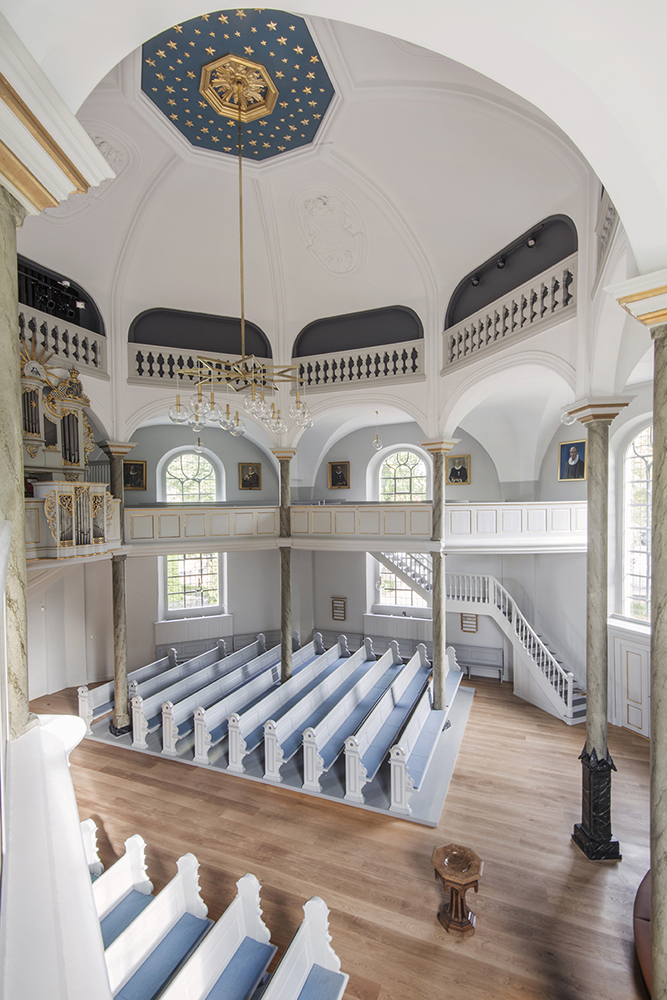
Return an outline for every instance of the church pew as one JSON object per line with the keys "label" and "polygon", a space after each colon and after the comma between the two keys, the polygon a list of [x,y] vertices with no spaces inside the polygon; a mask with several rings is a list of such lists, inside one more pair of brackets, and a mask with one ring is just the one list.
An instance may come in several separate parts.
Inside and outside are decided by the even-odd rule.
{"label": "church pew", "polygon": [[151,902],[153,885],[146,875],[145,853],[146,845],[142,837],[137,834],[125,840],[125,854],[120,858],[93,883],[93,893],[96,910],[101,926],[104,945],[106,949],[144,908]]}
{"label": "church pew", "polygon": [[255,678],[258,682],[249,690],[244,705],[257,693],[267,690],[280,680],[280,646],[278,645],[248,662],[237,667],[205,687],[195,692],[178,702],[166,701],[162,707],[162,754],[169,756],[177,756],[177,742],[191,733],[194,728],[194,713],[199,708],[205,709],[216,704],[228,695]]}
{"label": "church pew", "polygon": [[[320,794],[320,776],[329,770],[344,748],[345,738],[383,694],[385,689],[404,669],[397,641],[392,641],[388,649],[354,688],[335,704],[318,724],[305,728],[302,741],[303,755],[304,789]],[[366,639],[367,649],[373,657],[371,639]]]}
{"label": "church pew", "polygon": [[[402,815],[411,815],[411,809],[408,800],[413,791],[418,791],[425,776],[445,723],[448,710],[433,710],[432,705],[432,679],[430,680],[403,727],[390,751],[391,783],[391,798],[389,810]],[[456,653],[454,647],[447,647],[446,654],[449,669],[446,681],[446,699],[449,706],[458,687],[462,673],[456,660]]]}
{"label": "church pew", "polygon": [[277,949],[270,942],[270,933],[262,919],[258,881],[251,873],[238,880],[236,897],[161,996],[161,1000],[249,1000],[253,995]]}
{"label": "church pew", "polygon": [[[78,687],[78,714],[86,724],[86,735],[92,735],[92,723],[109,714],[114,709],[114,680],[101,685],[91,690],[86,686]],[[128,693],[130,684],[134,682],[143,682],[177,665],[175,649],[171,649],[166,656],[128,674]]]}
{"label": "church pew", "polygon": [[226,657],[226,644],[224,639],[219,639],[213,648],[204,652],[153,677],[140,681],[133,679],[128,681],[128,694],[130,699],[135,696],[140,695],[145,699],[176,682]]}
{"label": "church pew", "polygon": [[349,979],[348,975],[340,972],[340,961],[330,945],[329,924],[329,910],[321,898],[314,896],[304,904],[304,919],[262,996],[262,1000],[341,1000]]}
{"label": "church pew", "polygon": [[151,1000],[157,994],[211,926],[213,922],[207,918],[207,908],[200,896],[197,859],[191,854],[186,854],[177,861],[178,873],[150,903],[106,949],[105,957],[112,995],[119,1000]]}
{"label": "church pew", "polygon": [[325,671],[335,668],[339,661],[354,660],[354,668],[363,661],[365,653],[364,647],[351,656],[344,636],[340,636],[337,643],[329,650],[318,656],[274,691],[242,713],[232,713],[228,719],[228,763],[227,770],[237,773],[244,773],[243,757],[262,743],[264,722],[276,713],[283,714],[288,708],[290,700],[303,696],[310,685],[315,686],[317,680]]}
{"label": "church pew", "polygon": [[86,861],[93,881],[103,873],[104,867],[99,856],[97,842],[97,827],[94,821],[90,818],[80,822],[80,826],[83,842]]}
{"label": "church pew", "polygon": [[[282,781],[280,767],[295,754],[301,744],[302,731],[306,726],[313,725],[322,717],[327,714],[330,707],[349,697],[358,688],[366,683],[369,676],[378,670],[385,669],[386,663],[381,669],[373,653],[371,639],[366,639],[363,646],[364,654],[361,659],[357,654],[345,660],[332,672],[328,674],[282,714],[268,720],[264,724],[265,779],[277,782]],[[358,671],[366,665],[360,678]]]}
{"label": "church pew", "polygon": [[[206,765],[210,764],[209,750],[220,743],[228,734],[228,720],[237,713],[241,713],[259,700],[263,700],[265,691],[262,687],[266,675],[262,674],[221,701],[207,708],[198,707],[194,713],[194,731],[195,735],[194,754],[194,762]],[[321,657],[326,655],[320,633],[315,633],[312,642],[293,653],[292,670],[304,669],[312,662],[318,662]],[[280,678],[279,664],[277,664],[275,678],[272,683],[277,683]]]}
{"label": "church pew", "polygon": [[345,739],[346,790],[345,799],[363,804],[364,798],[362,789],[366,783],[372,781],[391,748],[408,714],[414,706],[416,698],[420,697],[424,685],[430,677],[431,667],[426,654],[426,646],[419,644],[413,657],[366,716],[353,734]]}
{"label": "church pew", "polygon": [[[216,658],[211,662],[178,681],[144,699],[140,694],[131,698],[131,710],[133,737],[132,746],[144,749],[147,747],[146,736],[160,727],[162,706],[165,701],[179,702],[190,694],[200,690],[228,672],[227,658]],[[219,653],[217,648],[208,653]]]}

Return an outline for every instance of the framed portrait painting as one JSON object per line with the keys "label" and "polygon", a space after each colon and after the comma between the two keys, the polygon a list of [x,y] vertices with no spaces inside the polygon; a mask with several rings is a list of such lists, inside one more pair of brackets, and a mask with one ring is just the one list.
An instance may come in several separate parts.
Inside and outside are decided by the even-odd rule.
{"label": "framed portrait painting", "polygon": [[446,464],[447,483],[454,485],[468,485],[471,481],[471,468],[470,455],[460,455],[452,456],[446,455]]}
{"label": "framed portrait painting", "polygon": [[238,463],[239,479],[239,490],[261,490],[261,463]]}
{"label": "framed portrait painting", "polygon": [[559,442],[559,458],[558,477],[559,481],[577,480],[584,482],[587,478],[587,444],[586,440]]}
{"label": "framed portrait painting", "polygon": [[123,486],[124,490],[146,490],[146,461],[125,460],[123,463]]}
{"label": "framed portrait painting", "polygon": [[328,463],[328,489],[350,489],[350,463],[349,462],[332,462]]}

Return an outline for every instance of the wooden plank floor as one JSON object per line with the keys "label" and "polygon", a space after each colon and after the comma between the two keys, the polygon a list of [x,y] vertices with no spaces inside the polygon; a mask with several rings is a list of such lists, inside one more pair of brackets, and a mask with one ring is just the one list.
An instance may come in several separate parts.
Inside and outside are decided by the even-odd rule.
{"label": "wooden plank floor", "polygon": [[[71,772],[82,819],[91,816],[97,821],[101,858],[107,867],[122,853],[124,839],[139,832],[148,844],[148,871],[158,891],[174,873],[177,857],[190,850],[199,858],[202,894],[214,919],[233,898],[235,880],[249,870],[261,881],[264,916],[281,955],[301,921],[303,901],[320,894],[331,910],[332,943],[350,977],[346,1000],[643,1000],[647,997],[633,952],[632,909],[635,891],[649,865],[649,742],[625,730],[610,728],[609,745],[618,773],[613,775],[613,826],[624,853],[621,863],[589,863],[569,839],[574,823],[580,821],[581,766],[577,758],[586,737],[583,726],[569,727],[513,696],[511,685],[475,678],[476,697],[438,829],[432,829],[272,787],[85,740],[71,755]],[[472,847],[486,863],[479,893],[468,900],[478,917],[476,935],[462,940],[445,932],[435,918],[444,894],[435,882],[430,860],[433,848],[452,841]],[[76,712],[75,688],[33,701],[31,708],[41,713]]]}

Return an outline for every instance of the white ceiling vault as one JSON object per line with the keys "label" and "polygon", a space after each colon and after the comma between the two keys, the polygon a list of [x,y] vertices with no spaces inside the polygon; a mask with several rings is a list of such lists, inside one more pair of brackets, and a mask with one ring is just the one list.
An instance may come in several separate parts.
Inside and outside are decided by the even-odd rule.
{"label": "white ceiling vault", "polygon": [[[419,313],[428,337],[439,334],[450,294],[462,276],[544,216],[565,212],[581,227],[587,219],[587,169],[567,139],[542,114],[496,84],[457,63],[377,33],[312,17],[307,23],[336,88],[336,98],[312,145],[245,168],[246,315],[267,333],[276,356],[289,357],[293,341],[304,325],[319,317],[401,304]],[[157,306],[238,316],[237,166],[234,158],[192,148],[140,91],[141,53],[139,49],[103,78],[77,115],[117,173],[117,179],[27,221],[20,235],[20,252],[79,280],[103,308],[111,336],[124,339],[135,314]]]}

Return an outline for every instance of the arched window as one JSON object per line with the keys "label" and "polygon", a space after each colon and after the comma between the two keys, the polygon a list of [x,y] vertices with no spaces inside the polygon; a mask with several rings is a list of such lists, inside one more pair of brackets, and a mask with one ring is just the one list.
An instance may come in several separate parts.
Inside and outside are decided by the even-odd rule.
{"label": "arched window", "polygon": [[[197,609],[208,609],[209,614],[221,606],[221,572],[224,568],[224,559],[214,552],[169,554],[166,558],[166,614],[187,613]],[[206,456],[192,452],[181,452],[171,459],[165,469],[165,500],[170,503],[197,503],[214,502],[218,496],[216,468]]]}
{"label": "arched window", "polygon": [[167,502],[193,503],[202,502],[211,502],[216,500],[216,472],[211,462],[205,456],[194,453],[185,452],[176,456],[167,467],[165,475],[165,494]]}
{"label": "arched window", "polygon": [[427,472],[425,463],[419,456],[412,452],[406,450],[396,452],[390,455],[383,461],[380,471],[380,501],[385,502],[405,502],[409,503],[422,501],[426,499],[427,477]]}
{"label": "arched window", "polygon": [[650,621],[651,521],[653,443],[653,429],[650,425],[637,435],[626,449],[624,461],[624,612],[627,616]]}

